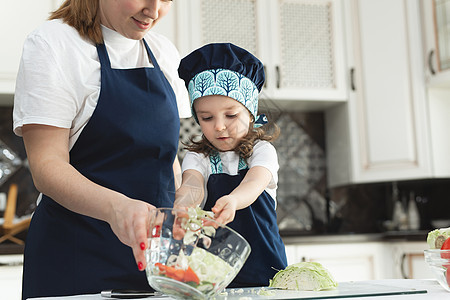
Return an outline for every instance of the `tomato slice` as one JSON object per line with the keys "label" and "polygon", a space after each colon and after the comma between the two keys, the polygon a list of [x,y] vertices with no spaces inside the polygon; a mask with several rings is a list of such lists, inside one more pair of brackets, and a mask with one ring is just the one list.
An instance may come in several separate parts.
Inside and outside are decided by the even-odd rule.
{"label": "tomato slice", "polygon": [[[445,252],[447,253],[441,253],[441,258],[450,260],[450,238],[447,238],[444,242],[441,248],[441,250],[449,250]],[[447,277],[448,279],[448,276]]]}
{"label": "tomato slice", "polygon": [[188,267],[188,268],[185,272],[183,281],[186,282],[193,282],[199,285],[200,281],[198,277],[195,272],[190,268],[192,267]]}
{"label": "tomato slice", "polygon": [[186,282],[192,282],[198,284],[200,283],[199,277],[196,274],[189,266],[187,270],[177,269],[173,267],[164,265],[164,264],[157,262],[159,263],[155,263],[155,265],[160,270],[159,274],[172,278],[179,281]]}

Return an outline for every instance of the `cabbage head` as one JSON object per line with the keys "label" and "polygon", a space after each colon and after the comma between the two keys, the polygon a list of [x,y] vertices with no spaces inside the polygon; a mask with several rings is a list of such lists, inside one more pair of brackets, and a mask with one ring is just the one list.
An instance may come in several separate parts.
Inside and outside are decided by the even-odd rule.
{"label": "cabbage head", "polygon": [[331,273],[318,262],[302,262],[294,264],[288,266],[283,270],[278,271],[270,281],[269,287],[302,291],[307,291],[311,290],[316,291],[332,289],[337,288],[337,283],[332,276]]}

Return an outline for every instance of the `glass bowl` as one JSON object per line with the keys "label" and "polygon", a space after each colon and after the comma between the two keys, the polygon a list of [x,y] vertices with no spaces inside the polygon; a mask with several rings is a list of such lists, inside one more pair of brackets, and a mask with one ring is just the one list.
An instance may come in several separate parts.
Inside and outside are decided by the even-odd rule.
{"label": "glass bowl", "polygon": [[232,229],[219,223],[208,217],[206,212],[199,209],[182,209],[160,208],[151,212],[150,221],[150,235],[146,257],[147,264],[146,273],[150,286],[156,290],[177,299],[205,299],[213,297],[222,291],[235,277],[243,266],[251,251],[251,247],[243,237]]}
{"label": "glass bowl", "polygon": [[429,266],[431,268],[432,272],[439,283],[444,289],[450,292],[450,250],[428,249],[430,250],[424,250],[425,261]]}

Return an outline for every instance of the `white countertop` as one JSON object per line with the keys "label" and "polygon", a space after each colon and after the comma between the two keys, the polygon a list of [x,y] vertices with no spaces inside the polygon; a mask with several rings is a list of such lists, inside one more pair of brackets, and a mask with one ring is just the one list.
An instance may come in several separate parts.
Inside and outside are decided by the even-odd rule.
{"label": "white countertop", "polygon": [[[369,284],[377,284],[385,286],[390,286],[398,288],[414,289],[419,290],[426,290],[426,293],[413,294],[395,295],[373,296],[356,297],[346,298],[349,299],[380,300],[396,300],[400,299],[411,300],[441,300],[450,299],[450,293],[440,286],[436,280],[391,279],[393,280],[376,280],[356,282],[356,283]],[[105,300],[108,298],[104,298],[99,294],[93,294],[91,295],[81,295],[62,297],[54,297],[32,298],[36,300],[60,300],[64,299],[73,300]],[[228,297],[218,297],[221,299],[236,299],[243,298],[243,295],[228,293]],[[150,297],[154,300],[160,299],[163,300],[173,299],[169,297]],[[256,293],[254,298],[265,299],[270,299],[271,297],[256,296]],[[314,293],[320,293],[319,291]]]}

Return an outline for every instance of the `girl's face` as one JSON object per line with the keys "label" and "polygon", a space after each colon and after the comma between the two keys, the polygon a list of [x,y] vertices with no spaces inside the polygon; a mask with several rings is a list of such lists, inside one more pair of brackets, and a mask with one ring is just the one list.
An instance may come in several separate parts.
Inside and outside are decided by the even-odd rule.
{"label": "girl's face", "polygon": [[251,120],[250,112],[240,103],[233,99],[226,96],[216,95],[212,95],[199,98],[194,101],[194,108],[202,131],[204,135],[212,145],[221,151],[229,151],[234,149],[238,145],[242,138],[248,134]]}
{"label": "girl's face", "polygon": [[101,24],[119,33],[128,38],[138,40],[142,39],[147,32],[163,17],[167,14],[172,4],[172,0],[99,0],[100,5],[99,7],[101,22]]}

